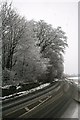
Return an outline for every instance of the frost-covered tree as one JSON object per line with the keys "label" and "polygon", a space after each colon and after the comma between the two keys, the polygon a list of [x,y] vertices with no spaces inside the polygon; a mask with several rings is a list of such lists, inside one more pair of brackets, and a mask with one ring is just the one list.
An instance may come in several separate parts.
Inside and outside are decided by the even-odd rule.
{"label": "frost-covered tree", "polygon": [[65,36],[65,32],[62,31],[61,27],[57,27],[55,30],[53,27],[42,20],[38,22],[37,22],[34,29],[35,35],[37,38],[37,44],[40,48],[40,51],[45,58],[49,58],[50,60],[49,72],[49,79],[51,75],[52,76],[54,76],[50,78],[59,77],[57,76],[61,77],[63,73],[64,69],[63,64],[63,53],[65,53],[65,48],[68,46],[67,41],[67,37]]}

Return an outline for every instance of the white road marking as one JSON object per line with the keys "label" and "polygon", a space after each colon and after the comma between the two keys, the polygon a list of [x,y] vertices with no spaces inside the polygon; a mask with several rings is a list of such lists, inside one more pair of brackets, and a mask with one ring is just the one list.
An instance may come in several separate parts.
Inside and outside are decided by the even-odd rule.
{"label": "white road marking", "polygon": [[27,107],[25,107],[26,111],[29,111],[29,108]]}

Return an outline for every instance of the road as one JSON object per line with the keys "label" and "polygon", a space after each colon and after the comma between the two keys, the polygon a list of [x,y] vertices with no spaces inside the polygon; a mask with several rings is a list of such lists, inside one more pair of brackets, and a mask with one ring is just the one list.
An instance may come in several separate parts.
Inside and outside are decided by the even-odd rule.
{"label": "road", "polygon": [[[70,86],[73,89],[73,93],[72,94],[74,95],[71,97],[71,99],[68,101],[64,103],[59,112],[59,114],[57,114],[58,115],[58,118],[78,118],[78,120],[80,120],[80,102],[76,101],[74,98],[77,97],[78,93],[76,93],[76,90],[74,88],[72,84],[70,84]],[[54,118],[54,115],[52,115],[52,118]],[[53,112],[51,114],[53,114]],[[56,118],[57,118],[57,115]],[[76,96],[74,97],[74,96]],[[69,101],[71,101],[69,102]],[[74,94],[73,93],[74,93]]]}
{"label": "road", "polygon": [[79,120],[80,120],[80,113],[79,115],[80,109],[80,103],[79,103],[76,101],[72,99],[70,101],[66,102],[64,102],[64,103],[60,108],[58,112],[57,111],[55,115],[54,112],[54,111],[53,109],[50,113],[49,112],[47,116],[51,117],[49,118],[53,118],[53,119],[54,120],[54,118],[77,118]]}
{"label": "road", "polygon": [[67,108],[63,113],[61,117],[62,118],[79,118],[80,120],[79,110],[80,112],[80,103],[79,103],[76,101],[72,99],[71,103],[70,104]]}
{"label": "road", "polygon": [[[73,91],[71,90],[73,90],[70,86],[69,88],[69,84],[66,83],[64,86],[64,88],[61,89],[63,90],[59,90],[57,94],[55,96],[51,96],[48,100],[44,102],[40,105],[36,107],[31,110],[29,110],[29,111],[24,113],[24,114],[19,117],[22,118],[40,118],[38,119],[45,118],[57,118],[58,117],[59,119],[64,110],[66,110],[66,109],[70,104],[72,101],[72,95],[71,95]],[[64,91],[65,85],[66,87],[65,94]]]}
{"label": "road", "polygon": [[[20,99],[12,101],[8,103],[3,104],[3,117],[9,117],[7,116],[11,117],[15,116],[16,117],[26,112],[27,105],[28,106],[29,106],[31,110],[34,106],[35,105],[36,107],[35,103],[39,102],[38,103],[38,104],[41,103],[42,105],[43,101],[44,101],[48,99],[51,94],[55,95],[56,94],[60,92],[57,92],[60,87],[59,85],[56,89],[55,87],[57,86],[55,85],[56,86],[51,86],[51,87],[47,89],[36,94],[32,94],[31,96],[27,97],[26,96]],[[33,103],[35,104],[33,105],[32,106]]]}
{"label": "road", "polygon": [[52,91],[49,91],[45,94],[42,95],[38,98],[37,96],[34,101],[33,99],[33,104],[31,100],[30,101],[26,103],[26,102],[11,108],[12,109],[7,109],[6,113],[7,112],[5,117],[13,117],[13,116],[21,118],[40,118],[38,119],[43,118],[78,118],[78,105],[80,110],[80,106],[79,103],[72,99],[72,95],[74,91],[73,92],[73,87],[72,87],[67,83],[65,83],[64,86],[59,89],[60,90],[54,89],[56,90],[52,89],[50,90]]}
{"label": "road", "polygon": [[[79,103],[73,99],[73,97],[68,96],[70,97],[66,97],[69,93],[63,97],[59,100],[57,102],[57,106],[55,101],[55,103],[53,103],[53,99],[51,100],[51,104],[50,101],[49,102],[50,104],[49,105],[49,107],[47,103],[47,107],[43,108],[43,109],[40,113],[40,110],[38,113],[36,109],[37,114],[36,116],[36,112],[32,117],[47,118],[56,118],[54,119],[59,118],[76,118],[80,119],[80,113],[79,115],[80,107],[80,103]],[[24,116],[26,117],[25,114]],[[70,92],[69,90],[68,92]]]}

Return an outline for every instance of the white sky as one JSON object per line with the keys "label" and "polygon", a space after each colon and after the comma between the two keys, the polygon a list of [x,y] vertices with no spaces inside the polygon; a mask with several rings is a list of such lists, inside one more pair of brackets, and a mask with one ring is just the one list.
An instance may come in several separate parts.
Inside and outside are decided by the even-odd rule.
{"label": "white sky", "polygon": [[[61,1],[57,0],[12,0],[13,1],[13,5],[17,10],[20,15],[24,16],[29,20],[33,19],[36,20],[41,20],[39,19],[43,20],[48,23],[53,25],[53,27],[61,26],[63,31],[66,32],[66,36],[68,37],[68,42],[69,48],[66,49],[66,54],[64,55],[65,73],[73,74],[71,73],[73,73],[77,74],[78,72],[78,4],[77,0],[64,0],[64,2],[60,0]],[[11,1],[11,0],[7,0],[10,1]],[[66,1],[68,2],[65,2]]]}

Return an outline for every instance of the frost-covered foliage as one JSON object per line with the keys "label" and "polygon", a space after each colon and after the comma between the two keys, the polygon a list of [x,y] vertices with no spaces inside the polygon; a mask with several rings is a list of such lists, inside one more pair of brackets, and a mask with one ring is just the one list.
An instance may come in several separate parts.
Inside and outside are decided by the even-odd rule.
{"label": "frost-covered foliage", "polygon": [[8,4],[6,1],[2,6],[0,12],[2,24],[1,28],[2,34],[2,60],[3,80],[3,84],[16,84],[22,82],[40,82],[49,80],[53,80],[56,76],[58,78],[62,77],[64,69],[63,64],[63,54],[67,45],[67,37],[65,36],[65,32],[62,31],[61,27],[53,28],[53,27],[42,20],[41,20],[37,22],[33,20],[29,21],[24,18],[26,17],[22,17],[13,9],[12,4]]}

